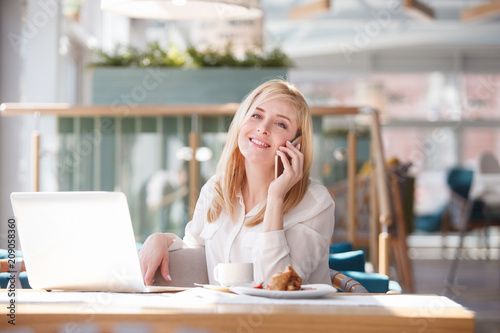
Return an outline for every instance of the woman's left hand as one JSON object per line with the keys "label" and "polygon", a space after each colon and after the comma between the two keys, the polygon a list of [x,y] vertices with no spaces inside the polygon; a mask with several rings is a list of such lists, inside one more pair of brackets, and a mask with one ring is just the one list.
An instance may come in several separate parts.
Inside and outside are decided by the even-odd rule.
{"label": "woman's left hand", "polygon": [[298,181],[302,179],[303,175],[304,156],[300,150],[300,143],[296,146],[292,145],[288,140],[285,147],[280,147],[277,153],[283,164],[284,170],[282,174],[270,184],[268,191],[268,196],[282,198],[283,200],[286,194]]}

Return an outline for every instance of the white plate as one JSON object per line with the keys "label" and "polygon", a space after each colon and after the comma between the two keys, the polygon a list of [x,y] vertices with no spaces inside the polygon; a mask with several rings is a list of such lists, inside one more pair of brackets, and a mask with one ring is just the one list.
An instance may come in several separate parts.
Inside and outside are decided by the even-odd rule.
{"label": "white plate", "polygon": [[330,285],[324,284],[312,284],[308,285],[302,285],[301,290],[291,291],[285,291],[271,290],[261,289],[246,287],[236,286],[238,287],[230,287],[231,291],[238,294],[264,297],[280,299],[304,299],[317,298],[333,293],[337,292],[337,289]]}

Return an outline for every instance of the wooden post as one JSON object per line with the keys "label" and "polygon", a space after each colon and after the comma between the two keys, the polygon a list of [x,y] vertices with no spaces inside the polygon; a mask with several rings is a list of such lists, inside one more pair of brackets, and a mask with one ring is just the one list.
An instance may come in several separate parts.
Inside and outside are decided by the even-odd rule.
{"label": "wooden post", "polygon": [[37,131],[33,131],[31,137],[31,191],[35,192],[39,192],[39,161],[40,139],[40,133]]}
{"label": "wooden post", "polygon": [[[379,250],[378,246],[379,224],[378,218],[379,214],[379,209],[378,211],[379,203],[377,197],[376,179],[374,169],[372,167],[370,175],[370,199],[369,203],[370,207],[369,228],[369,246],[370,252],[369,257],[373,267],[378,267],[378,256]],[[374,147],[373,140],[371,141],[370,148],[370,152],[371,158],[373,161]]]}
{"label": "wooden post", "polygon": [[378,111],[374,110],[371,113],[372,117],[371,128],[371,135],[374,147],[373,165],[376,184],[378,200],[379,202],[379,222],[381,227],[379,237],[379,273],[389,275],[389,246],[390,238],[388,230],[392,222],[391,218],[386,167],[382,141],[381,137],[379,117],[378,116]]}
{"label": "wooden post", "polygon": [[411,263],[408,256],[408,247],[406,241],[407,236],[406,225],[400,188],[397,176],[392,173],[389,177],[392,195],[393,199],[395,224],[397,232],[396,237],[391,238],[391,247],[393,250],[393,255],[398,273],[398,279],[404,292],[414,292],[413,276],[412,273]]}
{"label": "wooden post", "polygon": [[189,137],[189,144],[192,150],[192,157],[189,163],[189,219],[191,220],[193,216],[195,207],[198,197],[199,177],[198,162],[196,159],[196,151],[198,147],[198,132],[190,132]]}
{"label": "wooden post", "polygon": [[189,220],[191,220],[193,216],[197,200],[198,200],[199,178],[199,167],[198,162],[196,159],[196,152],[198,148],[199,142],[199,134],[198,127],[199,117],[196,113],[191,116],[191,131],[189,135],[189,145],[191,149],[192,153],[192,157],[189,163]]}
{"label": "wooden post", "polygon": [[354,249],[357,247],[356,234],[357,225],[356,210],[356,183],[357,161],[357,141],[355,130],[354,132],[351,128],[347,136],[348,140],[347,149],[348,153],[347,174],[348,178],[347,195],[348,223],[348,237]]}
{"label": "wooden post", "polygon": [[382,231],[379,235],[379,260],[378,258],[379,265],[378,273],[383,274],[389,276],[390,270],[389,251],[390,239],[388,231]]}

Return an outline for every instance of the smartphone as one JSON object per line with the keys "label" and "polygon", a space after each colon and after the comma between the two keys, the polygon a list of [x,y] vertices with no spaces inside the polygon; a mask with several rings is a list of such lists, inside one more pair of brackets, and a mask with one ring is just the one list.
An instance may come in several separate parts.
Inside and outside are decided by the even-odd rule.
{"label": "smartphone", "polygon": [[[279,177],[283,172],[284,171],[284,167],[282,162],[280,156],[276,155],[275,158],[275,179]],[[301,144],[301,135],[300,135],[297,137],[291,142],[293,146],[297,146],[300,142]]]}

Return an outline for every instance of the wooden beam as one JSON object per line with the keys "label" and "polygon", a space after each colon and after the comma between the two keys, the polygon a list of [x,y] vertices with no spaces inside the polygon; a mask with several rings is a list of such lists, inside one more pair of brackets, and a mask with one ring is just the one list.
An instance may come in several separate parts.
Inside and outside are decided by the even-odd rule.
{"label": "wooden beam", "polygon": [[303,19],[320,14],[324,13],[329,12],[330,8],[330,0],[320,0],[318,1],[299,6],[294,7],[290,10],[289,14],[289,18],[294,20],[299,19]]}
{"label": "wooden beam", "polygon": [[336,107],[322,107],[316,106],[318,107],[310,107],[310,109],[311,115],[315,116],[330,115],[354,115],[363,113],[362,109],[355,107],[340,106]]}
{"label": "wooden beam", "polygon": [[[124,105],[97,105],[93,106],[71,105],[62,103],[52,104],[28,103],[4,103],[0,105],[0,114],[3,116],[16,116],[28,114],[50,115],[62,117],[125,117],[148,116],[189,116],[193,115],[208,116],[234,115],[239,105],[238,103],[199,105],[140,105],[135,107]],[[361,114],[362,110],[356,107],[342,107],[311,107],[310,109],[312,116],[332,115]]]}
{"label": "wooden beam", "polygon": [[171,116],[184,115],[189,116],[193,114],[218,116],[219,115],[234,114],[238,108],[238,103],[231,103],[216,105],[144,105],[137,106],[119,105],[96,105],[92,106],[72,105],[60,103],[56,104],[43,104],[5,103],[0,106],[0,111],[3,116],[7,116],[38,113],[41,115],[53,115],[63,117],[74,117],[78,116],[83,117],[105,116],[112,117],[147,116]]}
{"label": "wooden beam", "polygon": [[406,13],[411,16],[418,20],[429,21],[434,20],[435,17],[434,10],[430,7],[423,3],[418,0],[404,0],[403,4],[403,8]]}
{"label": "wooden beam", "polygon": [[489,3],[465,9],[461,11],[461,17],[462,21],[466,21],[466,22],[479,20],[491,18],[500,15],[500,1],[494,1]]}

